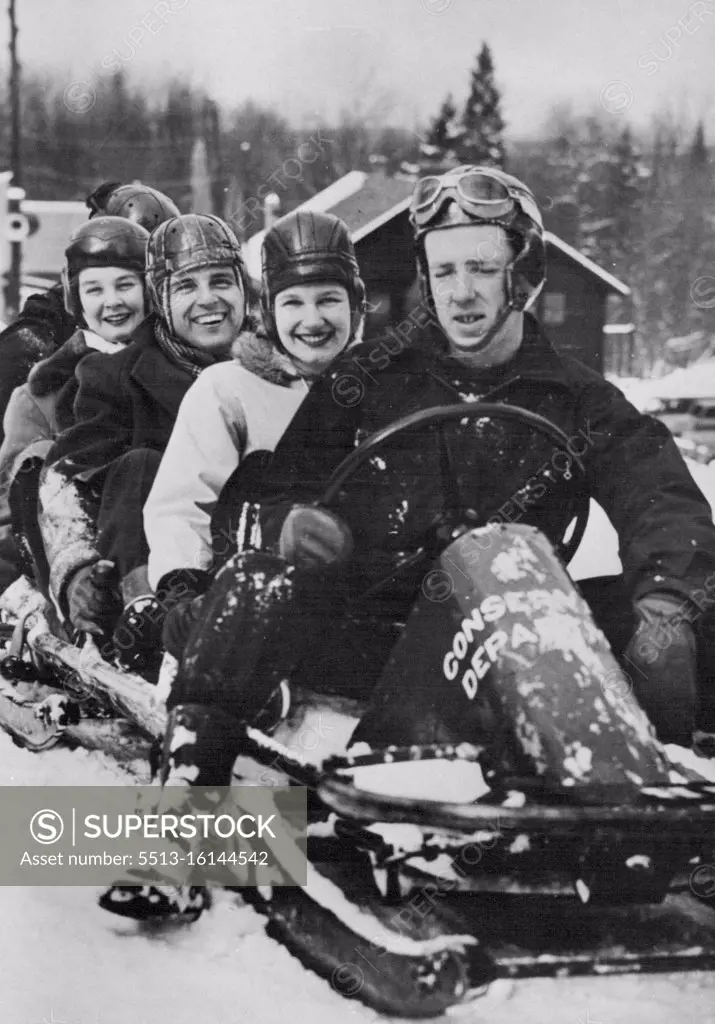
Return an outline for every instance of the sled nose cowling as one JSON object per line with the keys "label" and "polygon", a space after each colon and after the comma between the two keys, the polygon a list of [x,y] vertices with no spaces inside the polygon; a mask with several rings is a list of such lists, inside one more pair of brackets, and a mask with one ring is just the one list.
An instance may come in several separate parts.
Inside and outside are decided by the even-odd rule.
{"label": "sled nose cowling", "polygon": [[352,742],[367,741],[372,747],[406,743],[469,742],[488,746],[488,759],[497,772],[539,778],[550,784],[565,786],[631,784],[635,787],[670,782],[665,756],[646,715],[632,694],[630,681],[619,666],[606,639],[547,538],[534,528],[511,523],[475,529],[459,537],[445,550],[422,580],[422,591],[373,694],[369,711],[354,734]]}

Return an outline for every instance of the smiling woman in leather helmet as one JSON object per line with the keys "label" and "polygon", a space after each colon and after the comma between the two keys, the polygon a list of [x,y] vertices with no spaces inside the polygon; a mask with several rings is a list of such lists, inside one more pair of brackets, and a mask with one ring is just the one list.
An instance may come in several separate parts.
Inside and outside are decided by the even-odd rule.
{"label": "smiling woman in leather helmet", "polygon": [[[2,424],[12,392],[26,383],[33,367],[42,360],[48,358],[68,341],[81,324],[65,306],[62,283],[57,283],[46,292],[30,295],[19,315],[0,335],[0,424]],[[90,211],[90,220],[102,216],[118,216],[131,221],[150,232],[164,220],[179,214],[178,209],[170,198],[157,190],[138,182],[126,185],[115,182],[104,182],[87,198],[86,204]],[[17,543],[11,531],[9,514],[0,510],[0,592],[23,573],[23,561]],[[0,427],[0,442],[4,435],[4,427]]]}
{"label": "smiling woman in leather helmet", "polygon": [[[313,384],[360,334],[364,317],[364,287],[346,224],[331,214],[298,210],[279,220],[265,236],[262,251],[262,332],[240,336],[232,363],[208,369],[190,390],[182,404],[175,427],[145,509],[145,526],[150,548],[149,579],[165,609],[173,603],[172,594],[182,593],[184,605],[203,590],[216,555],[212,549],[211,516],[229,479],[240,490],[241,466],[252,453],[272,451]],[[170,626],[174,654],[186,629]],[[178,611],[171,616],[176,627],[179,617]]]}

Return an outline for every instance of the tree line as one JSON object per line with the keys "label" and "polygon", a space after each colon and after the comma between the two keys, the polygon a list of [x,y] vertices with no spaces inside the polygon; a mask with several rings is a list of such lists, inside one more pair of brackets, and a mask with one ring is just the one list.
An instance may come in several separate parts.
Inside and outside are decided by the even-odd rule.
{"label": "tree line", "polygon": [[[631,287],[635,302],[619,315],[636,323],[637,368],[647,372],[663,353],[668,339],[700,332],[706,340],[715,333],[715,167],[703,126],[663,113],[644,130],[635,131],[623,113],[611,113],[602,107],[587,115],[577,115],[566,106],[550,111],[534,139],[509,140],[493,56],[488,45],[483,44],[467,77],[464,101],[447,96],[431,119],[414,129],[392,124],[390,104],[362,89],[361,98],[333,124],[291,125],[279,112],[249,100],[224,110],[208,94],[175,80],[149,92],[118,71],[100,87],[84,93],[50,78],[24,75],[22,93],[23,186],[33,199],[84,199],[102,180],[143,180],[170,194],[184,211],[193,208],[197,175],[204,175],[213,211],[227,218],[244,239],[262,227],[262,201],[270,191],[277,195],[284,213],[353,169],[383,168],[386,173],[414,176],[429,169],[461,163],[485,163],[502,167],[529,182],[544,212],[546,225]],[[10,161],[10,125],[8,99],[0,92],[0,162],[7,167]],[[197,167],[197,142],[203,142]]]}
{"label": "tree line", "polygon": [[[391,172],[406,158],[417,158],[420,141],[413,131],[388,126],[372,110],[345,111],[337,125],[317,123],[297,129],[276,111],[249,100],[228,111],[220,108],[210,96],[177,80],[150,91],[130,81],[124,71],[118,71],[99,85],[75,82],[69,85],[48,77],[24,75],[22,91],[22,187],[34,199],[83,200],[100,182],[142,180],[171,195],[183,211],[191,210],[197,139],[202,139],[214,213],[231,218],[240,233],[247,238],[261,227],[255,212],[255,200],[272,190],[280,197],[282,209],[289,210],[354,168],[369,167],[376,153],[387,152]],[[0,88],[0,163],[9,168],[11,149],[8,94]]]}

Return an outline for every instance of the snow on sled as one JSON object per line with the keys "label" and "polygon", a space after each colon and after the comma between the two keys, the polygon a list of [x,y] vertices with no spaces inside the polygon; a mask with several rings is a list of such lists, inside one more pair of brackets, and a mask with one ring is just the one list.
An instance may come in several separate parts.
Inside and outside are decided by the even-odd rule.
{"label": "snow on sled", "polygon": [[[0,643],[6,647],[0,654],[0,725],[19,745],[38,751],[60,744],[103,750],[133,775],[146,780],[150,774],[150,754],[153,743],[163,735],[167,718],[164,701],[175,665],[169,657],[157,685],[103,659],[91,637],[78,647],[52,631],[44,599],[25,576],[0,596]],[[326,699],[314,715],[312,694],[293,693],[291,698],[290,714],[267,743],[282,739],[295,745],[299,756],[306,751],[318,764],[321,759],[343,750],[361,710],[354,700]],[[246,758],[238,758],[234,775],[237,782],[276,785],[287,782],[286,774]]]}
{"label": "snow on sled", "polygon": [[[433,1017],[476,998],[493,979],[544,975],[713,969],[715,961],[715,760],[661,746],[585,603],[547,539],[530,526],[456,529],[429,565],[451,583],[443,594],[421,592],[368,701],[352,702],[295,690],[290,714],[271,737],[255,727],[246,727],[244,753],[235,766],[236,779],[266,785],[291,783],[309,788],[309,866],[306,886],[242,889],[240,895],[268,917],[267,931],[342,993],[393,1016]],[[74,647],[53,634],[34,597],[12,610],[17,625],[0,672],[0,720],[16,739],[40,751],[50,743],[66,741],[105,750],[136,772],[165,726],[161,689],[103,662],[96,649]],[[356,449],[334,481],[335,488],[375,444],[373,439]],[[586,525],[582,520],[572,533],[571,554]]]}

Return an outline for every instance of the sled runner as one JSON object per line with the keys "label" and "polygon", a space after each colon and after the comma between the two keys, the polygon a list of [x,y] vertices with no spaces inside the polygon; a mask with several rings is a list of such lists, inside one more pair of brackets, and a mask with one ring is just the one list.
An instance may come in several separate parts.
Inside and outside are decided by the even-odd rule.
{"label": "sled runner", "polygon": [[[451,582],[447,593],[421,592],[367,704],[294,690],[290,714],[272,735],[246,726],[243,753],[235,767],[235,779],[265,785],[291,783],[309,788],[309,872],[306,886],[242,889],[240,895],[268,918],[267,931],[346,997],[359,998],[382,1013],[429,1018],[477,997],[494,978],[715,968],[715,761],[661,746],[581,596],[563,568],[584,533],[583,507],[561,560],[537,529],[515,525],[451,528],[429,564]],[[91,643],[80,649],[53,635],[36,599],[15,596],[16,630],[0,672],[0,721],[16,740],[39,751],[56,742],[68,742],[106,751],[134,774],[147,775],[151,743],[164,729],[162,690],[103,661]],[[462,404],[409,417],[361,445],[338,470],[325,495],[328,504],[354,470],[398,429],[470,414],[520,416],[521,409]],[[421,726],[439,719],[441,733],[406,744],[398,738],[412,717]],[[565,445],[555,428],[526,413],[529,423]]]}

